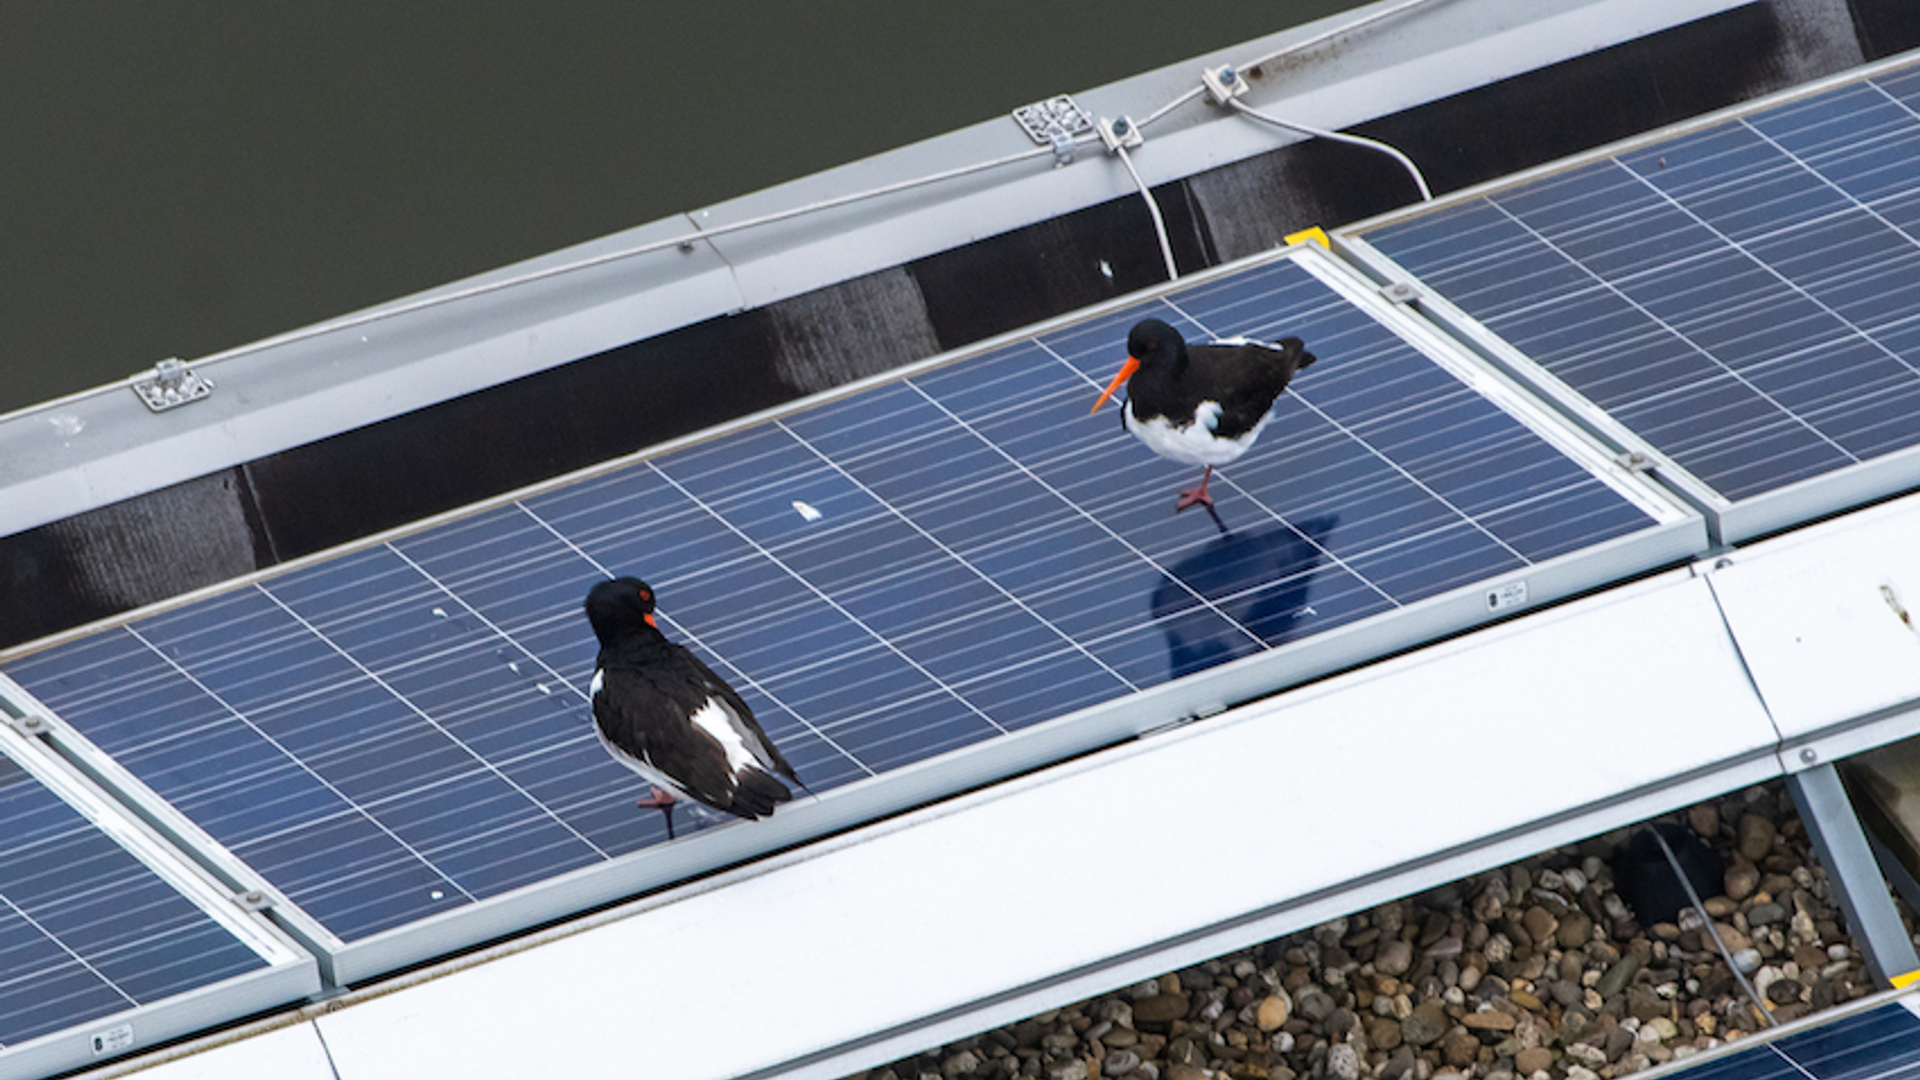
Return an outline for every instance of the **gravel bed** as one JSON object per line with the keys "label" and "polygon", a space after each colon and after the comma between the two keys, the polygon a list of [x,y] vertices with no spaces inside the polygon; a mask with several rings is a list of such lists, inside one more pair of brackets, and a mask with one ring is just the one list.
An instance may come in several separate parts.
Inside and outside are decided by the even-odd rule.
{"label": "gravel bed", "polygon": [[[1644,926],[1621,893],[1637,898],[1623,830],[1340,919],[870,1071],[849,1080],[1097,1080],[1270,1080],[1595,1080],[1622,1076],[1739,1038],[1765,1025],[1693,908]],[[1672,834],[1709,861],[1717,887],[1701,890],[1714,926],[1774,1018],[1784,1022],[1875,991],[1782,784],[1742,791],[1668,817],[1692,832]]]}

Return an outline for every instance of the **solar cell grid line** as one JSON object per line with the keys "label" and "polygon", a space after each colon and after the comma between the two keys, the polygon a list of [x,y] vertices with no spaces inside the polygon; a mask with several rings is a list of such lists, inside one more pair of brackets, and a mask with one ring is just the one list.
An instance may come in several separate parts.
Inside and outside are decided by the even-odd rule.
{"label": "solar cell grid line", "polygon": [[[1020,336],[266,574],[216,594],[4,661],[4,668],[72,731],[69,749],[223,872],[285,900],[273,909],[348,982],[994,780],[1467,626],[1515,605],[1542,603],[1690,555],[1702,541],[1700,522],[1639,479],[1607,469],[1599,448],[1540,419],[1539,411],[1319,252],[1296,249]],[[738,827],[694,811],[678,843],[633,803],[640,783],[594,739],[585,695],[597,647],[580,607],[593,582],[630,572],[656,586],[662,627],[735,685],[812,791],[766,821]],[[1228,333],[1301,333],[1324,357],[1281,403],[1261,444],[1230,468],[1221,521],[1170,512],[1175,469],[1087,408],[1119,357],[1129,325],[1147,313]]]}
{"label": "solar cell grid line", "polygon": [[[156,838],[109,807],[103,796],[29,738],[0,727],[0,819],[8,824],[0,843],[0,1080],[53,1074],[171,1038],[200,1026],[298,999],[319,988],[314,959],[232,904],[216,883],[198,876],[159,847]],[[30,714],[15,705],[13,687],[0,684],[0,704],[11,718]]]}
{"label": "solar cell grid line", "polygon": [[1413,276],[1438,294],[1430,309],[1532,386],[1626,450],[1648,451],[1678,487],[1715,515],[1717,531],[1727,540],[1740,539],[1920,484],[1920,314],[1920,69],[1908,58],[1582,157],[1529,178],[1443,201],[1435,208],[1355,226],[1342,243],[1379,278]]}

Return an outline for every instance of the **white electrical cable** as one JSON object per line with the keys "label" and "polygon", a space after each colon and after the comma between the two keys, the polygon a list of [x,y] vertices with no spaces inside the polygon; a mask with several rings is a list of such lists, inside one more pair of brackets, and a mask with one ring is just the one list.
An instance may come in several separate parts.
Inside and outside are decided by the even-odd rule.
{"label": "white electrical cable", "polygon": [[1146,202],[1166,266],[1169,281],[1177,280],[1179,276],[1162,215],[1157,201],[1131,161],[1124,146],[1115,146],[1114,151],[1132,178]]}
{"label": "white electrical cable", "polygon": [[[1289,55],[1303,51],[1335,38],[1432,2],[1435,0],[1401,0],[1401,2],[1339,25],[1311,37],[1294,42],[1247,62],[1232,65],[1236,70],[1246,71]],[[1153,123],[1182,105],[1204,94],[1204,87],[1196,87],[1185,92],[1149,114],[1137,125],[1143,127]]]}
{"label": "white electrical cable", "polygon": [[1420,193],[1422,201],[1431,201],[1432,193],[1423,175],[1413,161],[1396,148],[1376,140],[1340,132],[1321,129],[1280,118],[1254,108],[1235,98],[1227,102],[1235,109],[1245,116],[1300,133],[1373,150],[1391,156],[1409,172]]}

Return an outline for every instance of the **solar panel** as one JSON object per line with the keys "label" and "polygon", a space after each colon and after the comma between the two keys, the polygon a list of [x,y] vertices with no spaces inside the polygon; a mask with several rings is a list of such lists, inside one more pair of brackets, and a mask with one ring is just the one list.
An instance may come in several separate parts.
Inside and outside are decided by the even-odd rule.
{"label": "solar panel", "polygon": [[1690,1080],[1891,1080],[1920,1075],[1920,1023],[1907,999],[1878,1006],[1682,1070],[1675,1074]]}
{"label": "solar panel", "polygon": [[[1703,526],[1465,359],[1315,249],[1302,249],[773,416],[7,661],[3,669],[86,739],[74,745],[198,848],[287,901],[279,910],[347,981],[1047,762],[1698,551]],[[643,575],[658,588],[662,626],[734,683],[814,792],[767,822],[706,830],[667,845],[658,815],[636,810],[637,781],[595,744],[584,699],[596,647],[580,611],[587,587],[611,572]],[[1122,356],[1128,326],[1153,313],[1192,336],[1302,334],[1321,358],[1282,399],[1260,444],[1214,480],[1222,525],[1170,505],[1188,469],[1157,460],[1090,404]]]}
{"label": "solar panel", "polygon": [[1920,424],[1920,203],[1920,71],[1909,65],[1670,137],[1641,141],[1544,176],[1365,229],[1359,255],[1372,248],[1412,275],[1518,350],[1514,370],[1551,395],[1579,394],[1681,469],[1735,539],[1920,484]]}
{"label": "solar panel", "polygon": [[[235,908],[230,912],[209,911],[204,889],[197,899],[182,890],[183,866],[162,875],[165,855],[137,854],[115,838],[132,830],[90,799],[79,783],[11,733],[0,734],[0,887],[0,1078],[43,1075],[142,1047],[205,1023],[295,1000],[319,988],[314,961]],[[218,995],[223,999],[212,1014],[195,1001]]]}

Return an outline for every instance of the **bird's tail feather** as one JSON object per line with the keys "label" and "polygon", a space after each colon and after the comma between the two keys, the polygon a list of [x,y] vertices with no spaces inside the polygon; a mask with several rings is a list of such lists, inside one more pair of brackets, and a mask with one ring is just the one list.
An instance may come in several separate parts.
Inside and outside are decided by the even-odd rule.
{"label": "bird's tail feather", "polygon": [[789,801],[792,796],[788,788],[771,774],[750,768],[741,775],[729,810],[738,816],[757,819],[771,815],[777,805]]}

